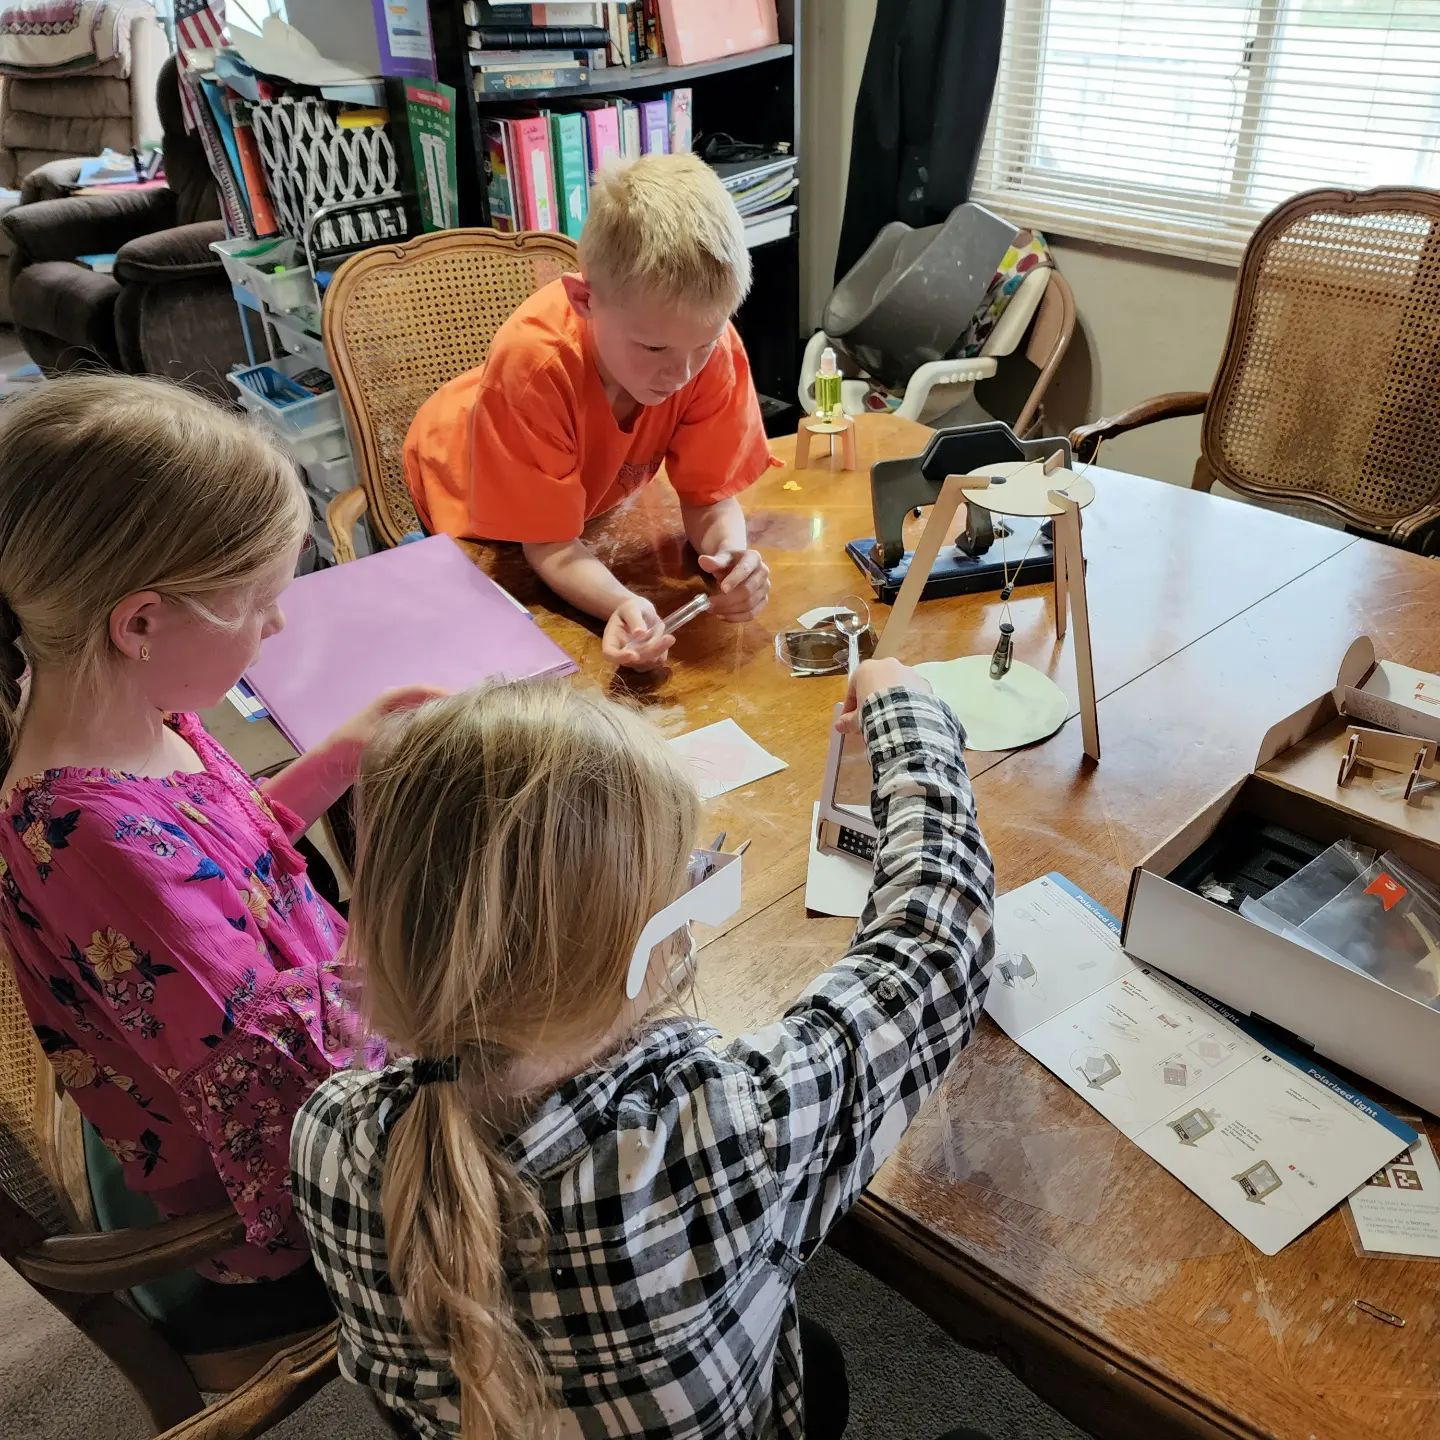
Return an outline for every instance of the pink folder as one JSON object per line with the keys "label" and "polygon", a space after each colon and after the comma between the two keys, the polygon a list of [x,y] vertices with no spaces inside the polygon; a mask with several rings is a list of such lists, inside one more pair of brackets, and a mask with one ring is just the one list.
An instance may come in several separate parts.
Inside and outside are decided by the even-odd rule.
{"label": "pink folder", "polygon": [[388,688],[408,684],[431,684],[457,691],[493,677],[510,680],[571,674],[577,667],[516,602],[496,584],[447,536],[435,536],[295,579],[282,596],[286,628],[263,643],[260,657],[245,677],[280,729],[303,754]]}
{"label": "pink folder", "polygon": [[673,65],[690,64],[777,44],[778,22],[776,0],[658,0],[668,61]]}

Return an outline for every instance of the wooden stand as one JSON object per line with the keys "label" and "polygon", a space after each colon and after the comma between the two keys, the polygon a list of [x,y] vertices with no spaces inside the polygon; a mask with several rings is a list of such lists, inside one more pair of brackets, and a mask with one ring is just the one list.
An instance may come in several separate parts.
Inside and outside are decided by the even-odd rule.
{"label": "wooden stand", "polygon": [[[894,658],[901,648],[942,544],[952,533],[961,503],[975,504],[996,514],[1053,519],[1057,640],[1065,636],[1070,617],[1074,619],[1077,683],[1084,754],[1097,764],[1101,756],[1081,530],[1081,510],[1095,498],[1093,483],[1058,465],[1059,451],[1042,465],[1033,461],[999,463],[971,476],[947,476],[916,544],[905,577],[872,655],[875,659]],[[844,746],[840,735],[832,730],[821,786],[817,835],[818,848],[825,853],[848,853],[872,859],[877,832],[869,816],[841,804],[837,795]]]}
{"label": "wooden stand", "polygon": [[1437,749],[1435,742],[1416,737],[1377,731],[1350,725],[1347,734],[1347,744],[1336,781],[1339,787],[1347,786],[1357,766],[1364,765],[1406,777],[1403,798],[1406,803],[1410,802],[1416,786],[1421,778],[1440,780],[1440,768],[1436,767]]}
{"label": "wooden stand", "polygon": [[1096,763],[1100,758],[1097,707],[1081,529],[1081,512],[1095,497],[1094,485],[1084,477],[1061,467],[1063,452],[1058,451],[1041,465],[1033,461],[1009,462],[986,467],[961,481],[965,502],[989,510],[993,514],[1034,518],[1049,517],[1053,527],[1055,625],[1057,640],[1066,636],[1069,619],[1073,616],[1077,686],[1084,753]]}
{"label": "wooden stand", "polygon": [[811,436],[822,436],[827,438],[829,456],[833,460],[836,449],[836,436],[840,437],[840,463],[838,468],[842,471],[857,471],[859,467],[855,423],[853,417],[841,414],[837,419],[827,420],[812,416],[802,421],[797,431],[795,456],[792,467],[797,471],[809,468]]}

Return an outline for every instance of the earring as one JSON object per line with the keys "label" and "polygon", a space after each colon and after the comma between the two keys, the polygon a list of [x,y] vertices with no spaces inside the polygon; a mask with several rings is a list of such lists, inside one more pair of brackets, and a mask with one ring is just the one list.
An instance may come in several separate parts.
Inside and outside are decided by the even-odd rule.
{"label": "earring", "polygon": [[139,651],[139,657],[142,662],[147,662],[151,659],[148,645],[142,644]]}

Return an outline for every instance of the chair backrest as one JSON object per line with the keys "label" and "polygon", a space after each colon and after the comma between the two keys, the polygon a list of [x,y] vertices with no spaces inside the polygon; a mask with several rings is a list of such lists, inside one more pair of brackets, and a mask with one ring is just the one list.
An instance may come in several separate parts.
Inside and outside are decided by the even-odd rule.
{"label": "chair backrest", "polygon": [[540,231],[505,234],[489,229],[460,229],[429,234],[400,244],[374,247],[350,258],[340,267],[327,291],[323,311],[324,338],[349,427],[357,473],[366,493],[375,539],[391,546],[418,525],[403,473],[403,442],[419,406],[448,380],[483,363],[497,329],[528,296],[563,273],[579,268],[574,241]]}
{"label": "chair backrest", "polygon": [[1251,497],[1319,503],[1358,527],[1386,533],[1440,500],[1440,192],[1387,187],[1360,193],[1322,189],[1299,195],[1277,208],[1257,229],[1244,256],[1225,351],[1205,412],[1201,462],[1226,484]]}
{"label": "chair backrest", "polygon": [[[129,69],[117,59],[101,65],[98,72],[82,69],[58,71],[42,67],[29,74],[12,74],[0,80],[0,186],[18,189],[27,175],[44,164],[73,157],[97,155],[106,147],[121,151],[157,140],[160,132],[155,95],[158,71],[170,50],[166,35],[153,10],[136,11],[129,23]],[[65,35],[56,40],[64,49]],[[63,25],[71,17],[59,15]]]}
{"label": "chair backrest", "polygon": [[1014,432],[1023,437],[1027,436],[1040,420],[1043,401],[1072,339],[1077,319],[1076,308],[1073,291],[1059,270],[1052,267],[1030,328],[1024,352],[1025,358],[1038,372],[1034,384],[1015,421]]}
{"label": "chair backrest", "polygon": [[166,184],[175,197],[175,224],[182,225],[221,218],[219,195],[199,131],[187,128],[179,87],[182,82],[173,55],[162,64],[155,88],[155,101],[160,120]]}
{"label": "chair backrest", "polygon": [[78,1140],[78,1112],[63,1110],[55,1071],[44,1054],[32,1028],[12,972],[9,954],[0,946],[0,1189],[7,1204],[0,1208],[0,1254],[6,1258],[35,1240],[35,1226],[47,1236],[70,1232],[82,1225],[61,1177],[60,1125],[73,1119]]}

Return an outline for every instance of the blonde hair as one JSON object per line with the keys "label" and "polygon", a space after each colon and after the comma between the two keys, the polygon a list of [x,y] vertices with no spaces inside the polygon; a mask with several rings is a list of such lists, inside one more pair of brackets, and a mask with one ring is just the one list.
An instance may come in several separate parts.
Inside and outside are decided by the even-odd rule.
{"label": "blonde hair", "polygon": [[623,1012],[628,964],[647,919],[681,893],[698,816],[697,792],[685,767],[644,718],[602,697],[553,681],[467,691],[387,722],[365,753],[358,789],[359,846],[348,944],[363,977],[363,1006],[372,1032],[425,1061],[458,1060],[456,1080],[423,1084],[390,1134],[381,1191],[391,1281],[415,1332],[448,1354],[461,1387],[464,1440],[510,1440],[553,1433],[555,1418],[544,1363],[516,1321],[503,1267],[525,1241],[544,1234],[540,1204],[501,1149],[508,1073],[518,1058],[593,1046],[613,1030]]}
{"label": "blonde hair", "polygon": [[692,154],[651,155],[600,172],[590,192],[589,210],[579,243],[580,266],[588,282],[606,300],[618,299],[643,291],[702,312],[733,315],[751,284],[751,261],[739,212],[714,170]]}
{"label": "blonde hair", "polygon": [[309,518],[308,503],[293,464],[254,427],[209,401],[167,382],[140,377],[87,375],[56,379],[0,407],[0,774],[7,768],[18,737],[24,668],[64,664],[92,683],[109,651],[109,615],[118,601],[138,591],[152,589],[203,609],[203,599],[248,580],[299,543]]}

